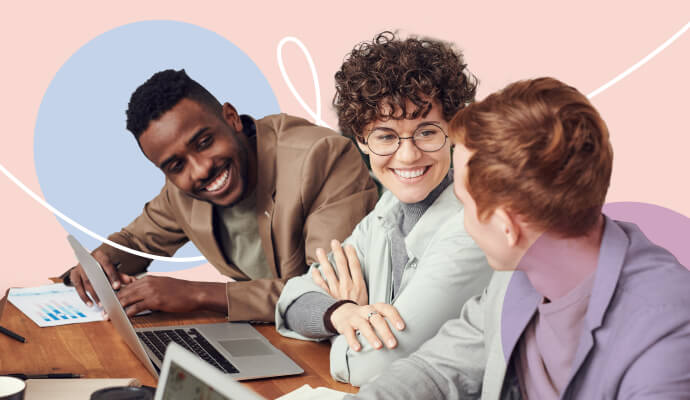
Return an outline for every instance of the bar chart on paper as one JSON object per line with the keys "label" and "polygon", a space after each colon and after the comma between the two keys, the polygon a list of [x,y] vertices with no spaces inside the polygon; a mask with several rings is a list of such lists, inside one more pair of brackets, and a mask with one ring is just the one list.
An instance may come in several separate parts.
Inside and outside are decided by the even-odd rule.
{"label": "bar chart on paper", "polygon": [[61,283],[29,288],[11,288],[6,298],[40,327],[45,327],[87,322],[102,321],[103,317],[102,308],[95,306],[89,307],[81,301],[75,289]]}

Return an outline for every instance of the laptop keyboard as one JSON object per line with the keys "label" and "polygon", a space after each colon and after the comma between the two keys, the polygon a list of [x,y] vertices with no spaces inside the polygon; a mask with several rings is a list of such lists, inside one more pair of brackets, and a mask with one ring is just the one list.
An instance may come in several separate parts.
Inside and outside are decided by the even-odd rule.
{"label": "laptop keyboard", "polygon": [[161,330],[137,332],[139,338],[162,362],[167,345],[172,341],[182,346],[187,350],[192,352],[210,364],[227,373],[239,373],[238,369],[232,364],[207,341],[194,327],[188,330],[180,329]]}

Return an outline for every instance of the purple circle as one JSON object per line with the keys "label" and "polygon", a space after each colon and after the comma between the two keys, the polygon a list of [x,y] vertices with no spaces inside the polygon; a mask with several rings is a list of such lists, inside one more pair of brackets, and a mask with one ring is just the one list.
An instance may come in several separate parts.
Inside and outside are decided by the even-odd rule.
{"label": "purple circle", "polygon": [[663,207],[647,203],[633,202],[616,202],[607,204],[603,208],[604,213],[613,219],[635,223],[650,241],[666,249],[676,257],[680,264],[690,269],[690,218],[676,212]]}

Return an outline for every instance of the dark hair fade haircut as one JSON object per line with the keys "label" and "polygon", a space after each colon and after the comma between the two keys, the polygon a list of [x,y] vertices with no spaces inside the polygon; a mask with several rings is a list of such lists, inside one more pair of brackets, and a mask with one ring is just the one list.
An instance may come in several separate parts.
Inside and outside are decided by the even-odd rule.
{"label": "dark hair fade haircut", "polygon": [[[461,52],[449,43],[434,39],[412,37],[402,40],[396,37],[394,32],[384,31],[375,36],[372,42],[363,42],[355,46],[346,58],[339,71],[335,74],[336,92],[333,103],[338,115],[340,130],[345,136],[363,139],[365,126],[377,120],[398,119],[413,119],[426,116],[432,107],[430,99],[436,101],[441,105],[443,118],[448,122],[457,111],[474,100],[478,80],[468,71]],[[414,109],[408,110],[407,101],[414,105]]]}
{"label": "dark hair fade haircut", "polygon": [[151,121],[155,121],[185,98],[191,99],[206,107],[213,112],[221,116],[222,106],[218,100],[206,89],[187,75],[184,69],[177,71],[170,69],[156,73],[134,91],[131,97],[126,111],[127,123],[127,128],[138,140],[142,132],[147,129]]}

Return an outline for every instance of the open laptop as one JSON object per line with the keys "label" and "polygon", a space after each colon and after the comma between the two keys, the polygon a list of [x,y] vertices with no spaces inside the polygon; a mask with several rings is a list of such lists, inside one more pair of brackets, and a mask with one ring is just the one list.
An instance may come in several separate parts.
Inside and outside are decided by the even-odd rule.
{"label": "open laptop", "polygon": [[110,319],[120,335],[134,353],[154,377],[158,377],[158,372],[161,368],[167,345],[172,342],[180,345],[231,377],[237,380],[299,374],[305,371],[274,346],[248,323],[222,323],[143,328],[134,329],[130,322],[101,266],[91,255],[73,236],[69,235],[68,240]]}
{"label": "open laptop", "polygon": [[154,400],[187,400],[194,399],[217,400],[262,400],[263,398],[226,375],[175,343],[171,343],[166,351],[157,388],[155,394]]}

